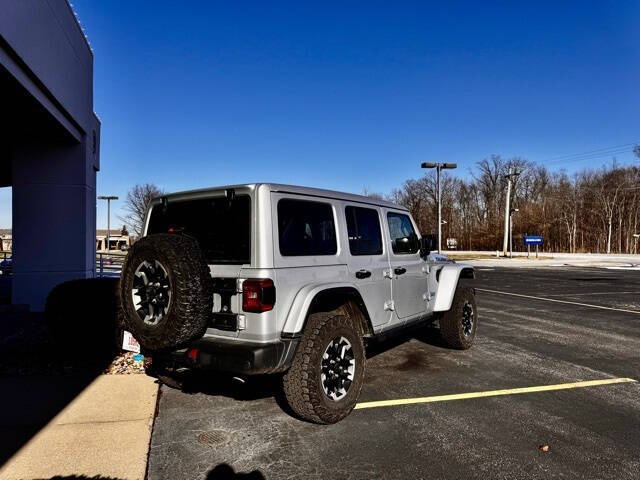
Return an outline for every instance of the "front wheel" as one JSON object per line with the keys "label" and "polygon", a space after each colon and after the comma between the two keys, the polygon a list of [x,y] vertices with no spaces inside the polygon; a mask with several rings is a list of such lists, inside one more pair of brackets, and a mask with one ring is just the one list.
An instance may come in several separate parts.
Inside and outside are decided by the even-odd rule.
{"label": "front wheel", "polygon": [[477,329],[478,315],[475,298],[474,291],[471,287],[458,286],[450,310],[444,313],[439,320],[441,336],[445,343],[452,348],[463,350],[470,348],[473,343]]}
{"label": "front wheel", "polygon": [[297,350],[292,366],[283,378],[284,393],[288,404],[297,415],[304,419],[315,423],[326,424],[336,423],[348,415],[355,406],[362,387],[365,370],[365,351],[361,332],[351,319],[340,311],[321,312],[310,315],[302,338]]}

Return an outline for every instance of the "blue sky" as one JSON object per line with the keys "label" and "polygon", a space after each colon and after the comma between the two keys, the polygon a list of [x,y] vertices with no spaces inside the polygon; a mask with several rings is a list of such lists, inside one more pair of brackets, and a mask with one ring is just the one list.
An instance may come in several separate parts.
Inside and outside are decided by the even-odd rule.
{"label": "blue sky", "polygon": [[[132,184],[152,182],[169,191],[265,180],[360,192],[366,188],[387,194],[408,178],[419,176],[421,161],[459,162],[458,174],[466,176],[475,162],[494,153],[542,161],[557,156],[640,141],[640,3],[620,1],[586,2],[426,2],[344,2],[332,5],[328,2],[169,2],[73,0],[73,5],[93,47],[95,59],[95,109],[102,121],[101,168],[98,178],[98,193],[124,196]],[[566,164],[570,170],[601,165],[607,159]],[[106,206],[98,209],[98,226],[106,226]],[[617,155],[620,163],[633,162],[630,152]]]}

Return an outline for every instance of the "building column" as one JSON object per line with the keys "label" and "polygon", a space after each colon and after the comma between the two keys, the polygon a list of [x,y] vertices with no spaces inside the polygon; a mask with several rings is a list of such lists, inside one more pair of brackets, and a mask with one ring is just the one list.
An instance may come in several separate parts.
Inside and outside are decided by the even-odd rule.
{"label": "building column", "polygon": [[12,304],[27,304],[33,311],[42,311],[48,294],[54,286],[67,280],[93,277],[95,272],[96,192],[96,162],[95,139],[87,139],[86,135],[81,143],[69,140],[22,141],[13,145],[12,158],[13,181],[12,190],[13,277],[12,284]]}

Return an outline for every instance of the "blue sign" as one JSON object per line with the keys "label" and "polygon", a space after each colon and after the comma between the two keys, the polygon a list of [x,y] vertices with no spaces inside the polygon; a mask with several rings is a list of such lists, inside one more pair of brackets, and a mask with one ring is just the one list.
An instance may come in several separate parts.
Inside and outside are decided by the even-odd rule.
{"label": "blue sign", "polygon": [[525,245],[542,245],[543,241],[542,236],[538,235],[528,235],[524,236],[524,241]]}

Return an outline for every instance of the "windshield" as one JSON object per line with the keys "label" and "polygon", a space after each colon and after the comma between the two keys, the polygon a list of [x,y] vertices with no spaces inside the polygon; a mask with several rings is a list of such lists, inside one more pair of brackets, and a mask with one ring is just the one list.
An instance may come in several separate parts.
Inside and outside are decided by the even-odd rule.
{"label": "windshield", "polygon": [[224,197],[179,201],[169,201],[165,208],[161,205],[157,205],[152,209],[147,234],[164,233],[184,234],[195,238],[199,243],[208,264],[249,264],[251,252],[251,198],[247,195],[238,195],[231,201]]}

